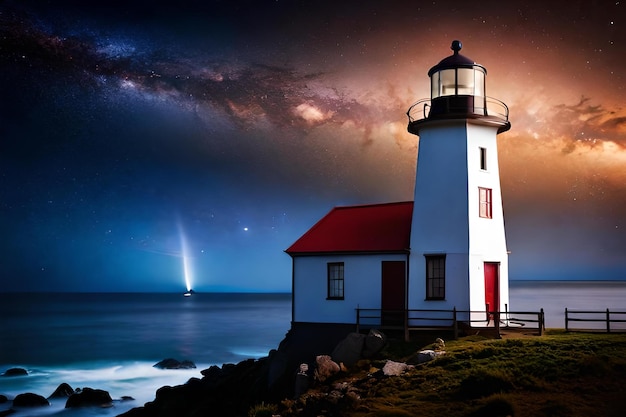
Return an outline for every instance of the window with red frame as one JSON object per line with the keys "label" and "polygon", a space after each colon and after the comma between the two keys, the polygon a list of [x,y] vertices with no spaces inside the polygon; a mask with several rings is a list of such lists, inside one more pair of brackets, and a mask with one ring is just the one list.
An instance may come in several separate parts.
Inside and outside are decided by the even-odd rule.
{"label": "window with red frame", "polygon": [[492,190],[488,188],[479,187],[479,216],[482,218],[492,218]]}

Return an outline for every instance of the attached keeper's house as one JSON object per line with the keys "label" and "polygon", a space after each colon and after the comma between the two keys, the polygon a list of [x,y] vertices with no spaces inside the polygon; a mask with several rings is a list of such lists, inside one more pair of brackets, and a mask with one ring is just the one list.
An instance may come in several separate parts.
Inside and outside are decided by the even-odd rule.
{"label": "attached keeper's house", "polygon": [[[492,326],[497,313],[506,310],[508,305],[508,263],[501,195],[496,135],[509,129],[508,110],[504,103],[486,96],[486,68],[460,54],[461,43],[455,40],[452,45],[453,54],[430,69],[431,98],[417,101],[409,110],[409,132],[420,137],[415,182],[414,201],[334,208],[285,251],[292,257],[292,323],[352,324],[367,321],[372,325],[401,324],[407,327],[411,318],[421,316],[416,310],[461,311],[472,326]],[[359,316],[361,311],[371,312]]]}
{"label": "attached keeper's house", "polygon": [[406,307],[406,274],[410,251],[410,232],[413,202],[401,202],[385,204],[334,208],[286,251],[293,257],[293,322],[355,323],[356,307],[401,310]]}

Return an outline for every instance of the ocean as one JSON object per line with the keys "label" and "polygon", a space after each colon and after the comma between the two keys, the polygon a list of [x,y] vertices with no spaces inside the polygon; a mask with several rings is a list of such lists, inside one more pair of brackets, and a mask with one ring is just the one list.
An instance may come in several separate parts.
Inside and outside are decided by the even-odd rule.
{"label": "ocean", "polygon": [[[115,416],[154,399],[156,390],[161,386],[182,384],[192,377],[201,377],[200,371],[211,366],[267,356],[269,350],[276,348],[289,329],[291,317],[291,294],[197,294],[186,298],[179,294],[56,293],[14,294],[0,293],[0,374],[13,367],[26,368],[30,375],[22,377],[0,377],[0,393],[11,398],[20,393],[31,392],[47,397],[64,381],[74,388],[88,387],[107,390],[114,400],[129,395],[135,401],[115,401],[112,408],[87,408],[78,410],[64,410],[65,400],[51,400],[51,407],[23,409],[12,415],[18,417],[51,415],[60,416]],[[166,358],[193,361],[198,368],[186,370],[164,370],[153,368],[154,364]],[[10,403],[0,404],[0,411],[9,408]]]}
{"label": "ocean", "polygon": [[[115,401],[112,408],[88,408],[77,410],[64,410],[65,400],[51,400],[51,407],[18,410],[13,416],[19,417],[53,415],[78,417],[89,416],[115,416],[154,399],[156,390],[161,386],[182,384],[192,377],[201,377],[200,371],[210,366],[266,356],[269,350],[276,348],[289,329],[291,317],[291,294],[196,294],[190,298],[178,294],[54,293],[16,294],[0,293],[0,374],[13,366],[28,369],[29,375],[20,377],[0,377],[0,393],[10,398],[20,393],[31,392],[47,397],[64,381],[74,388],[90,387],[108,391]],[[572,282],[510,281],[510,311],[539,311],[542,307],[546,315],[546,328],[564,328],[564,308],[584,310],[626,310],[626,281],[612,282]],[[154,363],[166,358],[194,361],[198,368],[186,370],[164,370],[153,368]],[[0,405],[0,412],[11,407],[8,402]],[[121,396],[132,396],[134,400],[120,401]]]}

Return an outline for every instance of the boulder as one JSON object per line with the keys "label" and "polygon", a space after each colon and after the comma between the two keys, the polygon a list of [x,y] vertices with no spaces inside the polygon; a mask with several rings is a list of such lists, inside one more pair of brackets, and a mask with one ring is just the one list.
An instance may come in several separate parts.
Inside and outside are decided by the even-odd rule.
{"label": "boulder", "polygon": [[112,406],[112,399],[110,395],[107,391],[85,387],[81,390],[76,390],[76,392],[70,396],[66,402],[65,408],[69,408],[89,406],[109,407]]}
{"label": "boulder", "polygon": [[71,396],[75,392],[73,388],[68,384],[66,383],[61,383],[55,390],[48,398],[48,399],[55,398],[67,398]]}
{"label": "boulder", "polygon": [[331,357],[327,355],[320,355],[316,357],[316,368],[314,373],[316,381],[322,382],[334,375],[340,372],[340,367],[337,363],[333,361]]}
{"label": "boulder", "polygon": [[11,369],[7,369],[3,374],[0,374],[5,377],[22,376],[28,375],[28,371],[22,368],[9,368]]}
{"label": "boulder", "polygon": [[47,399],[40,395],[32,393],[22,393],[24,394],[19,394],[14,398],[13,403],[13,407],[32,407],[49,406],[50,404]]}
{"label": "boulder", "polygon": [[331,354],[332,360],[338,363],[343,363],[347,366],[353,366],[360,359],[362,354],[366,336],[359,333],[350,333],[337,345]]}
{"label": "boulder", "polygon": [[376,329],[371,329],[368,335],[366,336],[362,353],[362,358],[370,358],[377,354],[383,349],[387,342],[386,335]]}
{"label": "boulder", "polygon": [[195,369],[197,365],[191,361],[187,360],[179,361],[175,359],[171,358],[166,358],[152,366],[161,369]]}

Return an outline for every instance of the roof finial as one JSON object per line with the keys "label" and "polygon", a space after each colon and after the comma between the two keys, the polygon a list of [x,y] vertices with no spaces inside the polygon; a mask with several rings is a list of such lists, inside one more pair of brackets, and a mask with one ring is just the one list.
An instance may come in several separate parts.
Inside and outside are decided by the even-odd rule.
{"label": "roof finial", "polygon": [[457,40],[454,40],[452,43],[451,48],[454,52],[455,56],[462,48],[462,44],[461,41]]}

